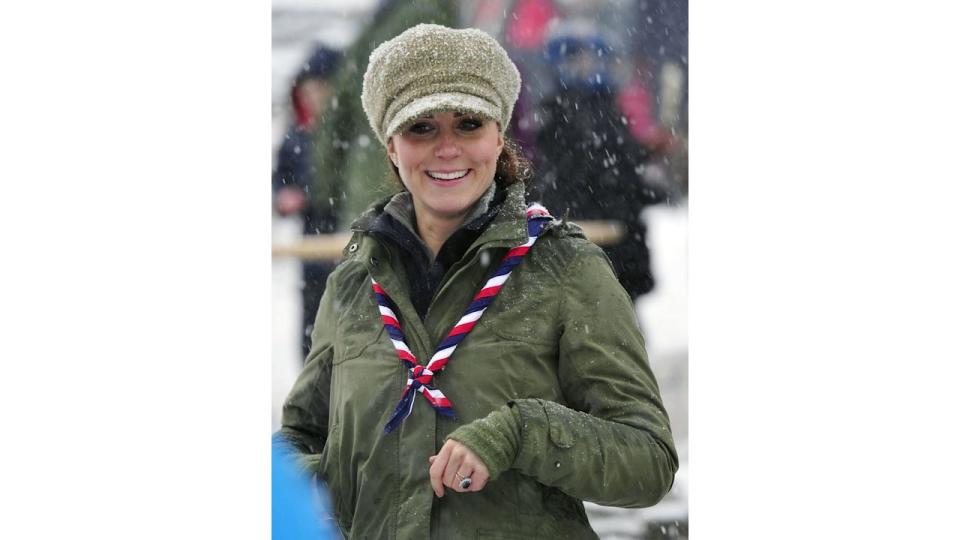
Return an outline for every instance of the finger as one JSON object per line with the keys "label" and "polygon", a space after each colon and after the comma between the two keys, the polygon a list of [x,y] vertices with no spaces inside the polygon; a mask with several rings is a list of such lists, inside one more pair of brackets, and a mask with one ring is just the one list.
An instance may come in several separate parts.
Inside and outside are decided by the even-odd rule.
{"label": "finger", "polygon": [[[454,478],[456,492],[464,492],[473,491],[473,486],[475,482],[475,478],[474,471],[465,464],[462,464],[460,468],[455,475],[455,480]],[[464,488],[462,483],[463,483],[465,479],[469,479],[468,487]]]}
{"label": "finger", "polygon": [[444,491],[442,476],[451,450],[445,445],[436,456],[433,457],[429,471],[431,485],[437,497],[443,497]]}
{"label": "finger", "polygon": [[469,450],[462,469],[470,470],[471,483],[468,489],[463,491],[475,492],[482,490],[490,477],[489,471],[481,458]]}
{"label": "finger", "polygon": [[489,475],[484,467],[480,470],[474,470],[471,476],[472,482],[468,490],[466,491],[475,492],[479,491],[484,488],[486,484],[489,479]]}
{"label": "finger", "polygon": [[447,441],[451,446],[450,458],[446,464],[442,477],[444,485],[449,487],[457,491],[462,491],[459,487],[460,480],[456,477],[456,473],[462,468],[462,464],[465,457],[465,453],[461,444],[454,441]]}

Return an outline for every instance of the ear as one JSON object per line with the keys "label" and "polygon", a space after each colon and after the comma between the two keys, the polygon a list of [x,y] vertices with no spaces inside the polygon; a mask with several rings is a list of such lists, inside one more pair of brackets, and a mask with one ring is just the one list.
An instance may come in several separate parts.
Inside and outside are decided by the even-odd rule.
{"label": "ear", "polygon": [[498,154],[498,157],[503,150],[505,143],[504,137],[502,133],[498,130],[497,156]]}
{"label": "ear", "polygon": [[389,158],[394,165],[394,166],[398,166],[397,160],[397,155],[392,136],[387,142],[387,153]]}

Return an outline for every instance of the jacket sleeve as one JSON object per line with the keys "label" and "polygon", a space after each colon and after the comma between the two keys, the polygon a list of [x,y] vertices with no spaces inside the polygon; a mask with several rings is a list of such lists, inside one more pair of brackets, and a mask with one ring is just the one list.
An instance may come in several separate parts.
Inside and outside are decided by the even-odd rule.
{"label": "jacket sleeve", "polygon": [[671,488],[678,463],[668,420],[654,376],[650,369],[632,303],[617,281],[605,256],[596,246],[578,240],[570,265],[564,270],[560,316],[562,331],[559,346],[560,382],[566,404],[538,399],[518,399],[476,422],[458,429],[449,437],[465,443],[490,465],[493,478],[506,466],[537,479],[541,484],[558,488],[572,497],[611,506],[638,507],[655,505]]}
{"label": "jacket sleeve", "polygon": [[301,453],[305,465],[309,468],[312,455],[319,455],[325,446],[328,429],[329,405],[332,362],[334,350],[333,345],[336,323],[336,317],[333,304],[336,293],[333,279],[328,279],[326,288],[321,300],[312,335],[312,345],[303,369],[296,380],[283,405],[282,422],[279,436]]}

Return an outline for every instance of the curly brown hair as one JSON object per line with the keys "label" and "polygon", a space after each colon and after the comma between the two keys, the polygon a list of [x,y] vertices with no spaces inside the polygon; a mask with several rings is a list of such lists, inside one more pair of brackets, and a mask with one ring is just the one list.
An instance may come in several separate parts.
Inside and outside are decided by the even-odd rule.
{"label": "curly brown hair", "polygon": [[[533,189],[533,171],[531,163],[527,160],[518,144],[508,137],[504,136],[504,146],[498,158],[494,179],[499,190],[519,182],[524,184],[525,194],[530,195]],[[389,175],[390,183],[402,191],[406,190],[399,175],[399,171],[387,155],[388,168],[393,172]]]}

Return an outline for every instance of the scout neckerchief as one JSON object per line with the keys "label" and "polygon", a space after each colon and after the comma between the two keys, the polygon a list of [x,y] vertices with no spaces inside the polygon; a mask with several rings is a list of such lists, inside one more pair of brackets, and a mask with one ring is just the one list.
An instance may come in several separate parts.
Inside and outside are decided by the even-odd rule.
{"label": "scout neckerchief", "polygon": [[497,295],[513,269],[518,265],[537,239],[546,225],[552,218],[546,208],[534,202],[526,210],[528,237],[527,242],[508,251],[499,266],[472,300],[464,314],[441,343],[426,366],[421,366],[408,346],[396,313],[395,304],[383,288],[371,277],[373,291],[387,332],[401,362],[409,371],[408,379],[399,403],[384,428],[384,433],[389,433],[397,427],[411,414],[416,392],[421,393],[437,412],[451,418],[456,419],[451,403],[440,390],[431,385],[433,377],[445,367],[457,346],[473,328]]}

